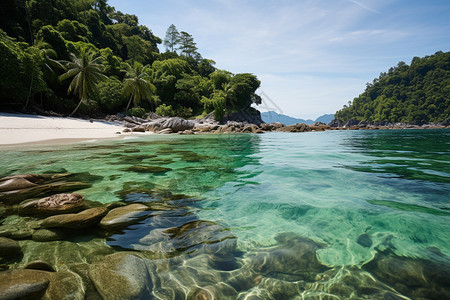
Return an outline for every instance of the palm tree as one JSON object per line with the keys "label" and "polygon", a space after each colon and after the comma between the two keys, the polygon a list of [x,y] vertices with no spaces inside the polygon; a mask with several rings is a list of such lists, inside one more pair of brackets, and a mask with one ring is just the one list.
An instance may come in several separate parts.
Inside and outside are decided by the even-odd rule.
{"label": "palm tree", "polygon": [[[42,66],[47,72],[44,72],[44,75],[50,74],[54,74],[54,68],[59,68],[63,69],[64,68],[60,62],[52,58],[57,56],[56,52],[52,49],[50,45],[44,41],[42,37],[38,37],[38,38],[34,40],[33,48],[28,49],[34,49],[34,48],[38,49],[37,54],[38,52],[39,60],[37,61],[31,62],[29,66],[33,69],[28,70],[31,74],[30,86],[28,96],[25,104],[23,110],[27,109],[29,102],[33,94],[33,84],[35,77],[40,71]],[[42,92],[41,95],[42,98]]]}
{"label": "palm tree", "polygon": [[144,66],[138,62],[134,62],[133,67],[127,64],[127,68],[122,71],[126,72],[124,83],[124,88],[123,86],[122,92],[125,96],[130,97],[126,110],[128,110],[133,99],[134,106],[138,106],[142,100],[147,100],[153,105],[153,95],[156,91],[156,87],[150,82],[151,77],[148,71],[147,73],[148,66]]}
{"label": "palm tree", "polygon": [[222,96],[226,99],[225,106],[225,110],[226,108],[226,104],[227,102],[231,104],[233,108],[235,108],[237,100],[236,95],[236,90],[235,86],[228,82],[229,83],[223,83],[222,86],[222,90],[219,91],[224,95]]}
{"label": "palm tree", "polygon": [[102,80],[108,78],[102,73],[103,67],[100,63],[102,58],[100,56],[96,57],[96,52],[82,48],[79,57],[72,53],[70,53],[70,57],[71,61],[66,62],[67,72],[58,77],[60,81],[62,81],[73,77],[68,89],[68,95],[72,92],[80,97],[80,101],[74,110],[69,116],[70,117],[77,111],[83,101],[87,100],[89,96],[95,89],[96,84]]}
{"label": "palm tree", "polygon": [[57,68],[64,69],[64,66],[59,61],[55,59],[57,55],[56,51],[51,48],[51,45],[44,41],[42,36],[40,36],[36,38],[34,42],[34,46],[39,49],[43,58],[43,65],[45,68],[49,73],[50,74],[55,74],[54,69]]}

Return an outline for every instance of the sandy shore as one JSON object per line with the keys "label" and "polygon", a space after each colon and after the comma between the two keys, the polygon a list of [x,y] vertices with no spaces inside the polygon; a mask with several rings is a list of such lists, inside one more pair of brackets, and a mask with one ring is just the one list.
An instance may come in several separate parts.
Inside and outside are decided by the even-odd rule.
{"label": "sandy shore", "polygon": [[0,145],[7,145],[31,143],[50,143],[56,141],[60,142],[82,140],[121,137],[117,132],[122,132],[124,127],[108,122],[98,121],[93,121],[71,118],[49,117],[33,115],[4,113],[0,113]]}

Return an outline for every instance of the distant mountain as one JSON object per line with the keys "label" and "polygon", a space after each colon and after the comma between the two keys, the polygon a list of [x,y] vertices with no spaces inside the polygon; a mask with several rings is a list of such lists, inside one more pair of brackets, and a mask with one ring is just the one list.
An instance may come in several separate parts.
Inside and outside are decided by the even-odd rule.
{"label": "distant mountain", "polygon": [[333,118],[334,120],[334,115],[330,114],[325,115],[321,116],[315,120],[316,121],[310,119],[306,120],[297,118],[295,118],[285,115],[276,113],[275,111],[271,111],[267,112],[262,112],[261,115],[262,120],[266,123],[278,122],[282,123],[286,125],[290,125],[298,123],[313,124],[318,121],[328,124]]}
{"label": "distant mountain", "polygon": [[286,115],[276,113],[275,111],[269,111],[267,112],[262,112],[261,115],[262,120],[266,123],[278,122],[282,123],[286,125],[290,125],[294,124],[299,123],[313,124],[315,122],[312,120],[307,120],[294,118]]}
{"label": "distant mountain", "polygon": [[316,122],[321,122],[327,124],[329,124],[334,118],[334,114],[327,114],[323,115],[319,117],[314,121]]}

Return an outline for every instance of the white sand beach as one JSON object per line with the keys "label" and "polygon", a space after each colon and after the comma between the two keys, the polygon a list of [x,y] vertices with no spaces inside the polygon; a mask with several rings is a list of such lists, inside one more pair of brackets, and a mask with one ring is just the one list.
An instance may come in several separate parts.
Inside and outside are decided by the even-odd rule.
{"label": "white sand beach", "polygon": [[125,128],[119,125],[103,121],[92,121],[73,118],[51,117],[22,114],[0,113],[0,145],[8,145],[30,143],[49,143],[55,140],[60,142],[64,140],[68,141],[77,140],[82,140],[119,137],[122,136],[117,132],[121,132]]}

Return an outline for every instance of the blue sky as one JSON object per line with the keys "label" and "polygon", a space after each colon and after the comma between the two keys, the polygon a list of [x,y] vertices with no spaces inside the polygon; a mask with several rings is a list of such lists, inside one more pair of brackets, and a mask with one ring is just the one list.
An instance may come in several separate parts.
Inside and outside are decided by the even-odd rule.
{"label": "blue sky", "polygon": [[297,117],[314,118],[326,113],[332,113],[364,91],[365,84],[402,60],[409,64],[414,56],[431,55],[438,51],[450,52],[450,0],[254,0],[149,0],[110,0],[108,4],[123,12],[137,15],[141,24],[148,26],[156,35],[163,39],[167,28],[173,23],[179,31],[186,31],[192,35],[203,57],[216,61],[216,67],[236,73],[248,72],[257,75],[262,83],[259,92],[264,92],[276,105],[267,100],[261,109],[274,108],[281,113]]}

